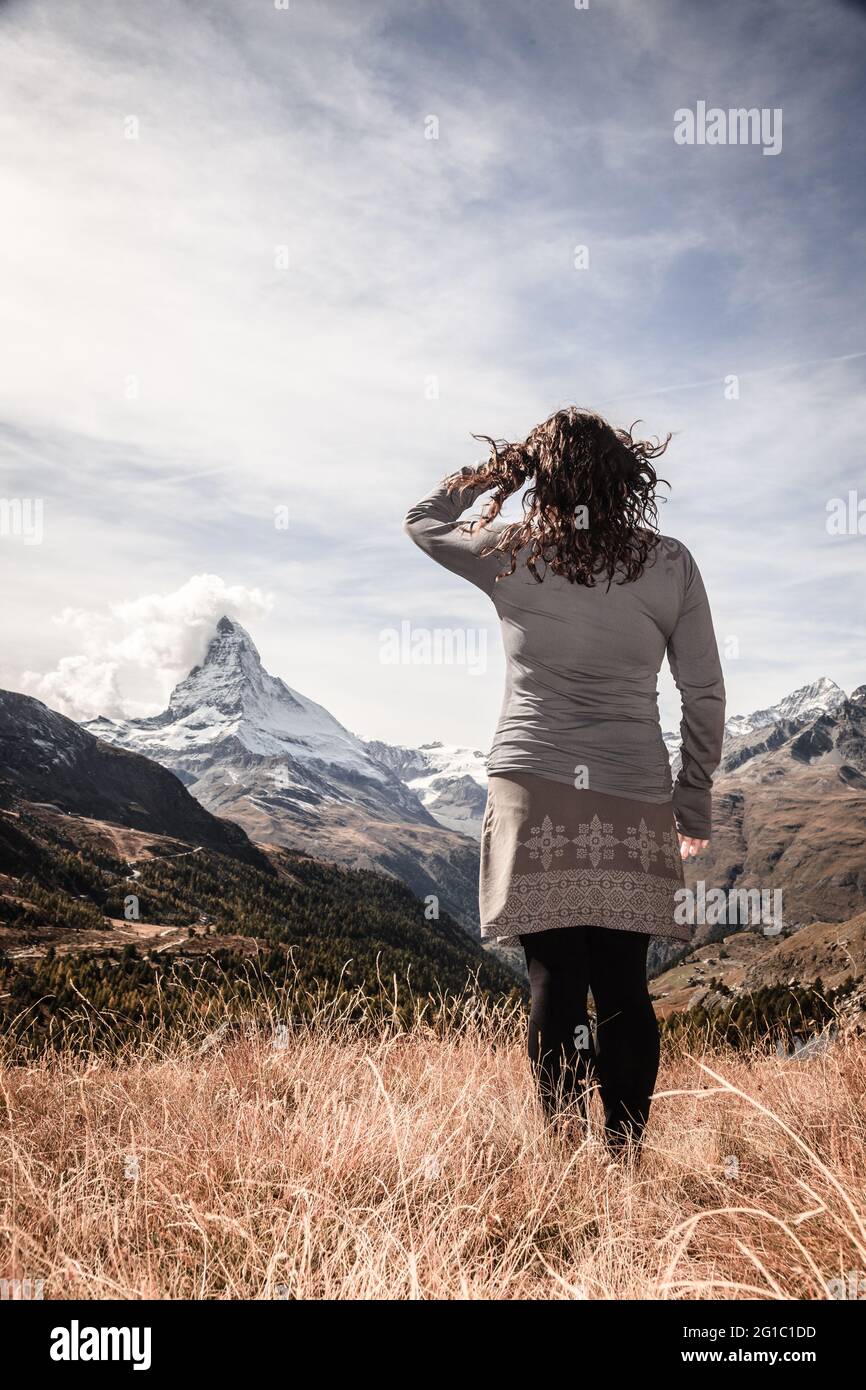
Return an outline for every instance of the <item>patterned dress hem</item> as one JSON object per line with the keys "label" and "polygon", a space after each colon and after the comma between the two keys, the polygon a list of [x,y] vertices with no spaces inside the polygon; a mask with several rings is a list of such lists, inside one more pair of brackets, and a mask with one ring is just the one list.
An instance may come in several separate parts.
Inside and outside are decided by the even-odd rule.
{"label": "patterned dress hem", "polygon": [[691,935],[688,924],[676,921],[677,900],[684,882],[672,805],[651,803],[580,789],[530,773],[492,775],[482,830],[480,888],[481,939],[513,944],[520,936],[557,927],[585,925],[640,932],[687,943]]}

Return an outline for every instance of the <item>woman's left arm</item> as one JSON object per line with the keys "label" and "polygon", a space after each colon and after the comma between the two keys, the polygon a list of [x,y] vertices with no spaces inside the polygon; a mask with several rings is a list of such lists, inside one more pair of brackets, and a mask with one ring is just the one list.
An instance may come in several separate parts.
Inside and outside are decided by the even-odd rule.
{"label": "woman's left arm", "polygon": [[[440,564],[474,584],[491,596],[497,575],[501,572],[505,563],[502,555],[483,556],[480,552],[489,546],[495,538],[495,532],[485,526],[471,532],[460,518],[487,488],[476,485],[448,492],[450,478],[446,478],[425,497],[409,510],[404,521],[404,530],[417,545]],[[460,475],[472,475],[473,469],[463,469]]]}
{"label": "woman's left arm", "polygon": [[711,833],[713,776],[721,758],[725,721],[725,687],[709,605],[699,569],[684,545],[685,581],[682,609],[667,644],[668,661],[682,700],[681,745],[681,766],[673,791],[673,804],[684,858],[706,846]]}

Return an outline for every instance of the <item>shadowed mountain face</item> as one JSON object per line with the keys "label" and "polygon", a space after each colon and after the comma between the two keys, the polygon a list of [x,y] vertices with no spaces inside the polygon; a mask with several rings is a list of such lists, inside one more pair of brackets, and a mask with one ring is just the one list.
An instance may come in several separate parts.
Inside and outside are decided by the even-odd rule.
{"label": "shadowed mountain face", "polygon": [[[866,904],[866,685],[839,701],[833,696],[829,711],[766,723],[744,719],[749,731],[725,739],[722,763],[714,781],[713,833],[709,850],[685,870],[687,885],[704,882],[706,889],[780,891],[782,920],[787,929],[817,922],[844,922],[859,915]],[[721,939],[735,927],[714,924],[695,925],[694,946]],[[651,944],[651,967],[657,972],[675,953],[665,944]],[[774,936],[762,936],[758,928],[757,961],[775,949]]]}
{"label": "shadowed mountain face", "polygon": [[108,745],[73,721],[47,708],[44,704],[28,696],[0,691],[0,779],[15,798],[121,826],[171,836],[254,864],[262,863],[262,856],[240,828],[208,812],[172,773],[143,757]]}
{"label": "shadowed mountain face", "polygon": [[307,851],[338,863],[387,872],[403,880],[419,897],[433,896],[467,928],[477,925],[478,847],[463,835],[441,826],[425,808],[414,791],[323,708],[265,671],[253,641],[240,624],[223,617],[203,661],[175,688],[165,712],[147,719],[91,721],[86,727],[103,740],[141,753],[173,770],[209,810],[238,822],[257,841]]}
{"label": "shadowed mountain face", "polygon": [[714,833],[708,860],[698,873],[706,880],[723,887],[781,888],[784,896],[784,914],[792,923],[844,919],[853,916],[866,903],[866,687],[862,687],[829,711],[805,722],[784,720],[726,740],[722,764],[716,779],[714,797]]}

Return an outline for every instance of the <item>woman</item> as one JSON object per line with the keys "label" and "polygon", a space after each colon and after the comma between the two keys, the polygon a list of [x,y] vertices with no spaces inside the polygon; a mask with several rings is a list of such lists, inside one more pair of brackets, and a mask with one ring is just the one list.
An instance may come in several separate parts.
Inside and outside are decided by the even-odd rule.
{"label": "woman", "polygon": [[[547,1113],[560,1118],[574,1101],[584,1118],[588,1084],[598,1084],[604,1108],[606,1140],[616,1155],[643,1135],[659,1064],[659,1034],[646,979],[647,947],[652,935],[688,941],[688,928],[674,921],[675,893],[683,884],[682,860],[705,849],[710,837],[712,776],[719,762],[724,722],[724,687],[709,607],[698,567],[684,544],[657,533],[655,460],[670,441],[643,442],[585,409],[559,410],[518,444],[483,438],[489,446],[489,459],[448,478],[408,513],[404,526],[414,542],[440,563],[476,585],[492,599],[500,620],[507,662],[505,696],[488,763],[489,790],[481,841],[480,906],[482,937],[523,946],[532,990],[528,1049]],[[681,765],[674,788],[658,716],[657,675],[666,654],[682,698]],[[527,484],[519,521],[496,522],[505,500]],[[479,520],[467,525],[458,518],[486,491],[493,492]],[[590,1032],[587,995],[591,991],[596,1011],[596,1038]]]}

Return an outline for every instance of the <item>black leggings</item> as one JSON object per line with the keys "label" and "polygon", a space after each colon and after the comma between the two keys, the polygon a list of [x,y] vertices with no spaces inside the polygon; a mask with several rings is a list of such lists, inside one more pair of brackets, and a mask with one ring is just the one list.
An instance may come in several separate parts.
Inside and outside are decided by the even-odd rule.
{"label": "black leggings", "polygon": [[[638,1142],[646,1125],[659,1064],[659,1032],[647,985],[646,966],[649,933],[585,926],[554,928],[521,936],[531,985],[528,1049],[544,1107],[550,1116],[558,1114],[562,1107],[576,1101],[584,1117],[588,1086],[598,1083],[604,1110],[606,1140],[617,1151],[629,1137]],[[596,1008],[596,1040],[589,1027],[587,991],[591,990]]]}

